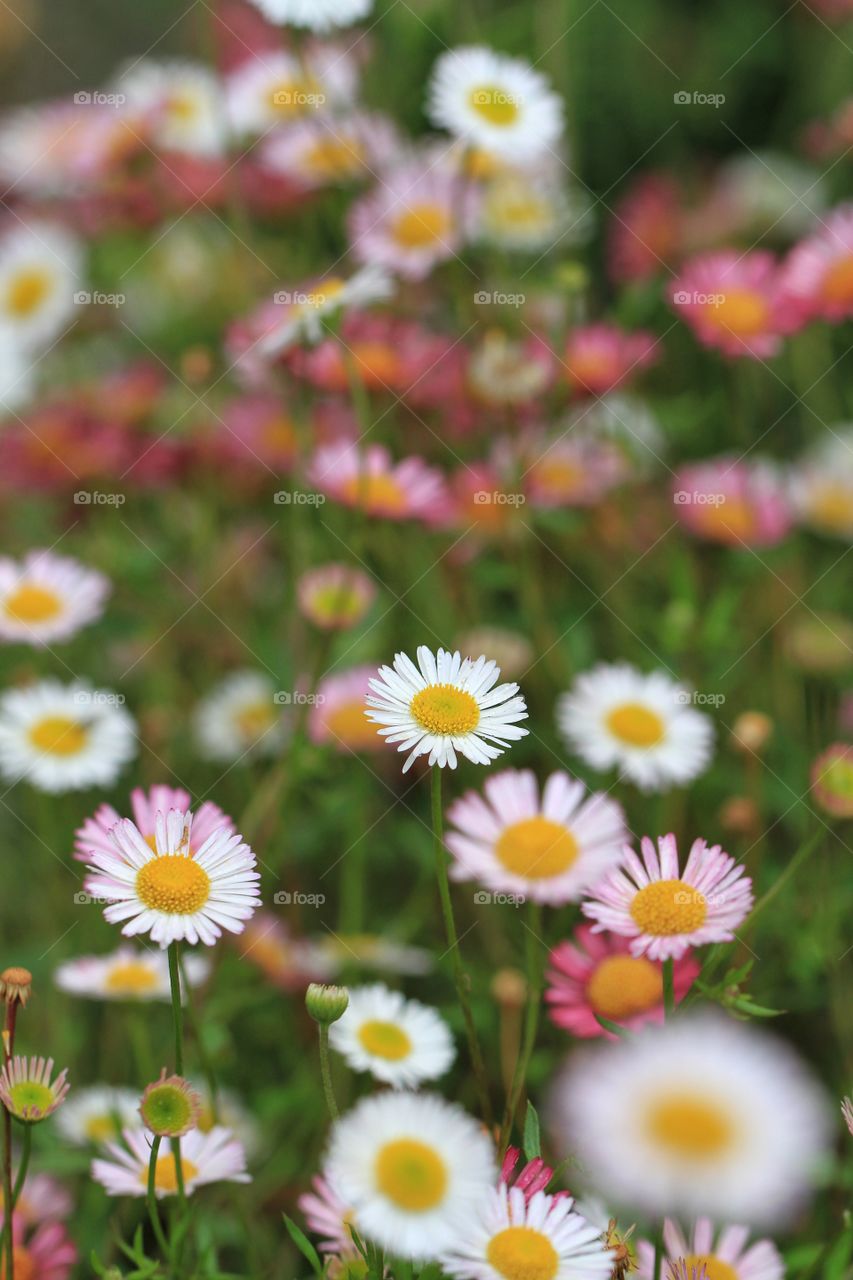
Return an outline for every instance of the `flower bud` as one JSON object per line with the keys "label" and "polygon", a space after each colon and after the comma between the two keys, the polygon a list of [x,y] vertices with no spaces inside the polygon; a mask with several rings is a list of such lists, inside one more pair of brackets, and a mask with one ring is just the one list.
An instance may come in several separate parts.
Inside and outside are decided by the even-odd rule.
{"label": "flower bud", "polygon": [[164,1067],[159,1079],[147,1086],[142,1095],[139,1111],[145,1126],[157,1136],[173,1138],[181,1137],[196,1126],[201,1109],[201,1100],[199,1095],[184,1078],[175,1075],[167,1076]]}
{"label": "flower bud", "polygon": [[312,983],[307,988],[305,1000],[306,1008],[313,1020],[322,1025],[328,1026],[340,1019],[348,1007],[349,999],[349,993],[345,987]]}

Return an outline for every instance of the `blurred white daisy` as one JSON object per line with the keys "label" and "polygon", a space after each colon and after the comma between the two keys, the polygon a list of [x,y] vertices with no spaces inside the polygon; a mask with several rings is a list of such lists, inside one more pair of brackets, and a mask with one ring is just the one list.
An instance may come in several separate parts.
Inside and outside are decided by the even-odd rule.
{"label": "blurred white daisy", "polygon": [[56,1121],[59,1132],[65,1140],[77,1146],[99,1145],[105,1142],[119,1138],[124,1129],[137,1129],[143,1127],[139,1111],[139,1093],[133,1090],[107,1085],[97,1085],[76,1089],[69,1100],[58,1112]]}
{"label": "blurred white daisy", "polygon": [[349,988],[349,1004],[343,1016],[330,1027],[329,1037],[332,1047],[341,1054],[355,1071],[368,1071],[377,1079],[397,1087],[415,1088],[421,1081],[436,1079],[448,1070],[455,1056],[453,1040],[447,1025],[435,1010],[416,1001],[406,999],[380,982],[369,986]]}
{"label": "blurred white daisy", "polygon": [[124,708],[122,696],[75,682],[66,686],[52,678],[25,687],[7,690],[0,698],[0,772],[7,781],[26,780],[39,790],[55,793],[113,783],[123,767],[136,753],[136,729],[134,720]]}
{"label": "blurred white daisy", "polygon": [[[245,1183],[251,1180],[246,1170],[245,1154],[240,1143],[227,1128],[216,1126],[206,1134],[194,1129],[180,1140],[181,1169],[186,1193],[191,1194],[197,1187],[219,1182]],[[144,1130],[125,1130],[123,1134],[124,1146],[111,1142],[106,1144],[106,1157],[92,1160],[91,1177],[113,1196],[146,1196],[152,1136]],[[158,1199],[176,1194],[178,1189],[176,1160],[171,1150],[160,1150],[155,1169],[155,1193]]]}
{"label": "blurred white daisy", "polygon": [[429,1259],[453,1247],[466,1232],[474,1209],[497,1179],[494,1149],[483,1129],[466,1112],[436,1095],[394,1091],[366,1097],[333,1125],[325,1173],[344,1201],[353,1208],[361,1235],[402,1258]]}
{"label": "blurred white daisy", "polygon": [[792,469],[790,481],[792,500],[802,520],[812,528],[824,534],[849,541],[853,540],[853,424],[839,424],[823,432]]}
{"label": "blurred white daisy", "polygon": [[418,667],[403,653],[395,655],[393,668],[384,665],[370,682],[372,692],[367,698],[367,718],[383,727],[377,731],[390,743],[399,743],[398,750],[410,752],[402,770],[406,772],[418,757],[429,754],[429,764],[456,768],[458,752],[474,763],[487,764],[498,757],[509,744],[527,735],[528,731],[517,723],[528,716],[526,705],[515,683],[496,684],[501,672],[494,662],[481,655],[476,661],[439,649],[435,656],[425,645],[417,649]]}
{"label": "blurred white daisy", "polygon": [[0,413],[5,414],[12,413],[30,398],[34,389],[36,364],[30,354],[23,350],[10,333],[0,330]]}
{"label": "blurred white daisy", "polygon": [[663,1025],[576,1055],[553,1091],[553,1119],[563,1151],[577,1157],[593,1187],[609,1204],[628,1206],[651,1217],[667,1213],[706,1214],[719,1221],[786,1222],[806,1195],[828,1133],[826,1106],[819,1087],[788,1046],[765,1033],[713,1013],[687,1014]]}
{"label": "blurred white daisy", "polygon": [[223,153],[227,139],[226,113],[222,99],[223,89],[219,77],[203,64],[180,59],[157,61],[143,58],[135,61],[119,73],[115,88],[126,97],[128,108],[141,115],[154,145],[161,149],[201,156],[216,156]]}
{"label": "blurred white daisy", "polygon": [[300,58],[284,50],[267,52],[245,60],[229,76],[226,86],[229,113],[234,129],[239,133],[264,133],[275,125],[287,125],[305,116],[317,128],[316,114],[335,105],[341,106],[351,99],[357,85],[353,58],[340,50],[335,58],[324,57],[321,49],[315,52],[310,50]]}
{"label": "blurred white daisy", "polygon": [[579,676],[570,691],[560,697],[557,707],[557,724],[568,744],[586,763],[601,771],[615,766],[643,791],[660,791],[687,782],[702,773],[712,757],[713,727],[709,717],[691,707],[692,694],[662,671],[645,674],[627,664],[601,664]]}
{"label": "blurred white daisy", "polygon": [[234,672],[212,689],[197,707],[193,719],[194,732],[200,753],[207,759],[223,763],[236,761],[246,756],[274,755],[279,751],[286,737],[281,704],[277,700],[274,681],[264,672],[247,671]]}
{"label": "blurred white daisy", "polygon": [[393,292],[393,282],[389,273],[379,266],[368,265],[361,268],[348,278],[326,277],[294,291],[280,291],[275,297],[282,309],[282,320],[256,344],[256,351],[266,359],[277,357],[299,343],[315,344],[326,335],[328,322],[346,310],[358,310],[374,302],[389,298]]}
{"label": "blurred white daisy", "polygon": [[[748,1243],[750,1234],[747,1227],[736,1225],[723,1226],[717,1229],[708,1217],[699,1217],[689,1232],[685,1232],[676,1221],[665,1219],[663,1226],[664,1264],[673,1264],[682,1258],[687,1265],[688,1275],[704,1266],[709,1280],[784,1280],[786,1266],[774,1243],[769,1238]],[[637,1244],[637,1263],[636,1280],[654,1280],[654,1245],[641,1239]]]}
{"label": "blurred white daisy", "polygon": [[371,12],[373,0],[251,0],[269,21],[281,25],[291,25],[321,32],[337,27],[348,26],[364,18]]}
{"label": "blurred white daisy", "polygon": [[433,72],[428,92],[428,113],[433,123],[474,146],[510,159],[529,161],[534,154],[550,150],[559,140],[563,127],[562,101],[550,88],[545,78],[528,64],[481,46],[471,46],[449,50],[438,59]]}
{"label": "blurred white daisy", "polygon": [[62,227],[34,220],[25,225],[17,223],[0,238],[0,337],[28,351],[48,344],[56,337],[74,314],[76,294],[82,286],[83,254],[78,240]]}
{"label": "blurred white daisy", "polygon": [[104,576],[71,558],[56,555],[48,550],[30,551],[20,563],[8,557],[0,557],[0,639],[40,645],[69,638],[85,625],[101,616],[110,585]]}
{"label": "blurred white daisy", "polygon": [[345,118],[299,120],[272,133],[260,149],[260,162],[265,169],[309,187],[345,184],[364,177],[394,153],[398,145],[396,134],[390,122],[380,114],[350,111]]}
{"label": "blurred white daisy", "polygon": [[[54,974],[54,981],[57,987],[69,994],[89,999],[113,1001],[126,1001],[171,1000],[168,959],[162,951],[140,950],[125,944],[106,956],[86,955],[73,958],[59,965]],[[205,957],[188,952],[182,958],[182,969],[190,987],[201,985],[209,974],[209,964]]]}
{"label": "blurred white daisy", "polygon": [[477,1206],[460,1241],[441,1257],[443,1269],[457,1280],[609,1280],[613,1272],[613,1254],[602,1242],[601,1231],[575,1211],[570,1196],[553,1197],[540,1190],[527,1199],[521,1187],[508,1188],[503,1182],[498,1189],[492,1189]]}

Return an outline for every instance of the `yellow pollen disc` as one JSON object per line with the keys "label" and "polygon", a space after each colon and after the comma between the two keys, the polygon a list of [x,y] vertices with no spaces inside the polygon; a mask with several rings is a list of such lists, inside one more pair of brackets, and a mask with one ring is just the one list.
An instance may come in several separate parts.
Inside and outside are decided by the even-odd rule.
{"label": "yellow pollen disc", "polygon": [[472,695],[450,684],[428,685],[412,698],[409,710],[416,722],[426,731],[437,736],[447,735],[459,736],[475,730],[480,721],[480,711],[477,703]]}
{"label": "yellow pollen disc", "polygon": [[562,460],[544,460],[532,469],[532,477],[540,488],[553,495],[568,494],[573,494],[583,483],[585,476],[583,469],[578,465]]}
{"label": "yellow pollen disc", "polygon": [[167,115],[179,122],[188,123],[192,121],[198,116],[200,105],[197,99],[187,94],[176,93],[170,96],[164,103],[164,109]]}
{"label": "yellow pollen disc", "polygon": [[284,114],[302,114],[313,104],[310,99],[319,97],[319,83],[308,77],[303,79],[284,80],[276,85],[269,93],[269,103],[275,111]]}
{"label": "yellow pollen disc", "polygon": [[721,302],[710,304],[706,309],[706,315],[712,319],[720,329],[740,337],[750,337],[762,332],[767,326],[769,319],[769,309],[767,303],[760,294],[747,290],[732,290],[725,293]]}
{"label": "yellow pollen disc", "polygon": [[661,742],[665,735],[665,725],[662,719],[657,713],[640,703],[626,703],[615,708],[607,715],[606,724],[610,731],[625,744],[630,746],[648,748],[655,746]]}
{"label": "yellow pollen disc", "polygon": [[391,1061],[399,1061],[409,1056],[412,1050],[412,1043],[408,1034],[394,1023],[374,1019],[363,1024],[358,1031],[358,1038],[363,1048],[372,1055]]}
{"label": "yellow pollen disc", "polygon": [[23,583],[7,597],[4,608],[7,616],[17,621],[28,623],[41,623],[52,619],[62,612],[63,602],[53,591],[35,584]]}
{"label": "yellow pollen disc", "polygon": [[572,866],[578,855],[578,845],[572,833],[563,826],[542,816],[534,816],[512,824],[505,829],[497,841],[495,852],[498,859],[507,870],[522,877],[535,880],[548,878],[562,873]]}
{"label": "yellow pollen disc", "polygon": [[366,473],[362,475],[357,474],[347,477],[341,487],[344,500],[367,510],[392,515],[400,515],[405,512],[407,505],[406,495],[393,477],[382,473],[376,474]]}
{"label": "yellow pollen disc", "polygon": [[266,701],[245,705],[235,715],[235,721],[238,731],[245,739],[253,741],[261,737],[270,726],[274,723],[275,715],[273,708]]}
{"label": "yellow pollen disc", "polygon": [[686,1093],[680,1094],[668,1094],[652,1103],[646,1118],[647,1132],[652,1139],[671,1154],[693,1160],[701,1160],[719,1155],[730,1145],[733,1137],[731,1119],[719,1103],[695,1094]]}
{"label": "yellow pollen disc", "polygon": [[685,1259],[688,1277],[692,1275],[695,1269],[696,1273],[704,1264],[707,1280],[739,1280],[737,1271],[729,1264],[714,1256],[705,1254],[701,1255],[690,1254]]}
{"label": "yellow pollen disc", "polygon": [[17,318],[25,319],[38,309],[50,293],[51,285],[50,276],[44,271],[37,269],[23,270],[9,282],[6,298],[6,309]]}
{"label": "yellow pollen disc", "polygon": [[[167,1194],[175,1194],[177,1190],[176,1162],[173,1154],[170,1152],[158,1157],[155,1173],[155,1188]],[[185,1185],[199,1174],[199,1169],[194,1163],[181,1156],[181,1170]],[[147,1187],[148,1177],[148,1169],[147,1165],[139,1174],[139,1181]]]}
{"label": "yellow pollen disc", "polygon": [[84,1129],[86,1138],[93,1143],[101,1143],[112,1139],[118,1136],[118,1127],[113,1117],[107,1113],[102,1115],[92,1115],[86,1119]]}
{"label": "yellow pollen disc", "polygon": [[447,1189],[448,1176],[444,1161],[434,1148],[417,1139],[401,1138],[386,1143],[378,1152],[375,1164],[375,1173],[378,1190],[395,1205],[404,1210],[416,1213],[428,1211],[441,1202]]}
{"label": "yellow pollen disc", "polygon": [[665,936],[691,933],[703,925],[707,916],[707,902],[704,896],[691,885],[680,879],[665,879],[652,882],[640,890],[633,899],[630,909],[631,916],[643,932],[655,936]]}
{"label": "yellow pollen disc", "polygon": [[325,718],[327,727],[335,740],[355,750],[382,745],[377,733],[377,726],[366,718],[362,699],[351,702],[343,704],[330,713]]}
{"label": "yellow pollen disc", "polygon": [[157,856],[143,865],[137,873],[135,884],[136,894],[147,908],[168,914],[192,914],[205,905],[210,895],[211,884],[208,874],[192,857],[182,854]]}
{"label": "yellow pollen disc", "polygon": [[385,343],[364,341],[353,345],[352,354],[362,380],[368,385],[377,389],[393,386],[400,375],[400,360],[393,347]]}
{"label": "yellow pollen disc", "polygon": [[405,249],[415,249],[428,248],[445,239],[452,229],[451,218],[443,208],[436,204],[425,203],[411,206],[395,220],[392,227],[393,238]]}
{"label": "yellow pollen disc", "polygon": [[840,259],[831,265],[824,275],[822,283],[822,292],[824,297],[828,302],[841,305],[853,303],[853,254]]}
{"label": "yellow pollen disc", "polygon": [[292,449],[296,440],[295,428],[292,420],[284,417],[274,417],[264,424],[261,433],[263,443],[270,448]]}
{"label": "yellow pollen disc", "polygon": [[523,197],[520,195],[493,201],[490,206],[492,221],[499,228],[504,227],[512,229],[522,227],[528,230],[549,224],[553,211],[548,202],[529,194]]}
{"label": "yellow pollen disc", "polygon": [[321,139],[315,142],[306,156],[306,164],[313,174],[322,179],[332,179],[357,173],[364,167],[364,149],[354,140],[345,141],[329,137]]}
{"label": "yellow pollen disc", "polygon": [[702,530],[706,535],[731,541],[743,540],[748,541],[756,527],[755,515],[752,507],[742,499],[727,497],[725,501],[715,505],[708,504],[699,509],[699,523]]}
{"label": "yellow pollen disc", "polygon": [[[139,962],[129,961],[115,966],[106,976],[105,985],[108,991],[115,995],[128,995],[135,996],[145,994],[157,988],[159,984],[158,978],[150,968]],[[153,836],[148,839],[153,841]]]}
{"label": "yellow pollen disc", "polygon": [[636,958],[626,955],[615,955],[606,958],[597,965],[587,984],[586,993],[593,1010],[603,1017],[613,1020],[623,1020],[647,1011],[657,1006],[662,1001],[662,980],[660,968],[645,958]]}
{"label": "yellow pollen disc", "polygon": [[473,89],[469,96],[469,106],[490,124],[500,127],[508,127],[515,123],[519,115],[519,106],[507,92],[494,85],[483,84]]}
{"label": "yellow pollen disc", "polygon": [[809,510],[810,518],[816,523],[831,530],[843,533],[853,528],[853,489],[843,484],[825,483],[811,499]]}
{"label": "yellow pollen disc", "polygon": [[541,1232],[528,1226],[513,1226],[500,1231],[489,1242],[486,1252],[487,1262],[506,1280],[553,1280],[559,1270],[559,1257],[551,1241]]}
{"label": "yellow pollen disc", "polygon": [[71,756],[79,753],[86,747],[88,739],[88,728],[67,716],[48,716],[34,724],[30,729],[28,735],[31,743],[38,751],[59,756]]}

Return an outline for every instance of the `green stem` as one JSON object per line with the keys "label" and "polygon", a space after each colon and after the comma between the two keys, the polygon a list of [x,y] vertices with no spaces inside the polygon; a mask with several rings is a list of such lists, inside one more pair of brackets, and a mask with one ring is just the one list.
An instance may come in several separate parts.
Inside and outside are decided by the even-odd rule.
{"label": "green stem", "polygon": [[17,1205],[27,1176],[31,1152],[32,1140],[32,1125],[27,1123],[23,1126],[22,1149],[18,1169],[11,1200],[12,1212]]}
{"label": "green stem", "polygon": [[157,1163],[161,1137],[158,1135],[153,1138],[149,1160],[147,1187],[147,1204],[148,1212],[155,1238],[165,1261],[170,1255],[170,1249],[160,1221],[155,1192]]}
{"label": "green stem", "polygon": [[542,982],[542,965],[540,955],[542,927],[541,905],[529,900],[525,942],[526,968],[528,986],[524,1028],[521,1048],[517,1058],[503,1121],[499,1144],[499,1153],[503,1152],[507,1146],[528,1070],[537,1032],[540,1011]]}
{"label": "green stem", "polygon": [[169,945],[168,952],[170,981],[175,1041],[175,1069],[177,1075],[183,1076],[183,1045],[182,1022],[182,998],[180,976],[179,949],[179,943],[175,941]]}
{"label": "green stem", "polygon": [[663,1225],[661,1221],[656,1230],[654,1242],[654,1260],[652,1274],[653,1280],[662,1280],[660,1275],[663,1258]]}
{"label": "green stem", "polygon": [[671,957],[664,960],[662,966],[663,998],[665,1019],[669,1019],[675,1011],[674,983],[674,961]]}
{"label": "green stem", "polygon": [[186,978],[185,968],[181,956],[178,960],[182,989],[186,997],[185,1004],[181,1007],[185,1008],[188,1021],[210,1097],[210,1104],[214,1122],[218,1124],[218,1086],[214,1068],[205,1047],[192,998],[191,988]]}
{"label": "green stem", "polygon": [[322,1081],[324,1093],[330,1116],[333,1121],[337,1120],[339,1114],[333,1090],[329,1054],[329,1031],[327,1026],[320,1024],[319,1029],[319,1051]]}
{"label": "green stem", "polygon": [[486,1073],[469,999],[468,989],[469,979],[463,967],[454,918],[443,836],[443,814],[441,792],[441,767],[435,764],[431,770],[431,803],[434,849],[437,880],[446,936],[452,964],[457,996],[464,1019],[474,1075],[478,1090],[483,1118],[488,1128],[492,1128],[493,1118]]}
{"label": "green stem", "polygon": [[[11,1115],[4,1107],[3,1120],[3,1203],[7,1206],[13,1204],[12,1173],[12,1162]],[[14,1246],[12,1226],[12,1212],[4,1212],[3,1237],[5,1260],[4,1274],[5,1280],[14,1280]]]}

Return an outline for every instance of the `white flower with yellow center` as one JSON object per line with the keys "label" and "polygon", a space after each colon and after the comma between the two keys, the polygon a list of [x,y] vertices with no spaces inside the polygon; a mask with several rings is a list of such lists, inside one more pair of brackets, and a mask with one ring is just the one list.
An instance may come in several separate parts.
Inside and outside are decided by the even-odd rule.
{"label": "white flower with yellow center", "polygon": [[563,109],[561,100],[550,88],[545,78],[528,64],[481,46],[471,46],[450,50],[437,59],[429,87],[428,113],[432,122],[472,146],[505,158],[528,162],[534,155],[553,149],[563,131]]}
{"label": "white flower with yellow center", "polygon": [[83,255],[79,241],[62,227],[32,220],[28,225],[16,224],[0,239],[0,337],[28,351],[50,343],[69,322],[75,311],[75,293],[82,287]]}
{"label": "white flower with yellow center", "polygon": [[[709,1218],[697,1218],[690,1233],[683,1231],[677,1222],[666,1218],[663,1225],[664,1266],[674,1267],[681,1259],[686,1264],[687,1276],[691,1277],[703,1267],[708,1280],[784,1280],[785,1264],[775,1244],[769,1239],[758,1240],[749,1244],[749,1229],[739,1225],[722,1226],[718,1231]],[[654,1280],[654,1247],[650,1242],[641,1240],[637,1243],[637,1265],[636,1280]]]}
{"label": "white flower with yellow center", "polygon": [[101,574],[84,566],[75,560],[39,550],[28,553],[20,563],[6,557],[0,557],[0,639],[39,645],[67,639],[82,627],[100,616],[109,590],[108,580]]}
{"label": "white flower with yellow center", "polygon": [[474,1209],[497,1180],[494,1149],[486,1133],[465,1111],[435,1095],[385,1092],[365,1098],[333,1125],[325,1172],[343,1200],[353,1209],[360,1234],[402,1258],[431,1259],[456,1245],[467,1229]]}
{"label": "white flower with yellow center", "polygon": [[91,851],[86,891],[109,902],[103,915],[111,923],[125,922],[122,931],[127,937],[147,932],[163,949],[176,940],[213,945],[224,929],[239,934],[259,903],[255,855],[239,834],[218,827],[197,850],[190,851],[192,814],[172,809],[167,815],[157,813],[154,840],[147,842],[131,819],[122,819],[110,833],[115,852]]}
{"label": "white flower with yellow center", "polygon": [[526,1200],[524,1190],[501,1185],[491,1190],[478,1206],[462,1240],[441,1258],[443,1269],[457,1280],[609,1280],[613,1269],[613,1254],[602,1242],[602,1231],[573,1210],[573,1201],[569,1196],[553,1197],[540,1190]]}
{"label": "white flower with yellow center", "polygon": [[207,66],[187,60],[175,59],[160,62],[142,58],[130,64],[118,77],[116,89],[124,95],[131,111],[144,117],[143,128],[148,127],[153,145],[164,150],[202,156],[215,156],[223,154],[227,140],[227,126],[220,79]]}
{"label": "white flower with yellow center", "polygon": [[476,661],[441,649],[434,655],[425,645],[417,649],[418,667],[403,653],[395,655],[393,667],[381,666],[377,677],[369,682],[373,693],[368,695],[366,717],[383,727],[377,731],[390,743],[398,743],[398,751],[410,753],[403,767],[404,774],[419,756],[429,755],[428,764],[456,768],[458,752],[474,763],[487,764],[498,757],[509,744],[527,735],[528,731],[517,723],[527,718],[527,707],[514,682],[497,685],[500,673],[496,664],[481,655]]}
{"label": "white flower with yellow center", "polygon": [[[245,1154],[242,1145],[226,1127],[218,1126],[205,1133],[195,1128],[180,1140],[181,1169],[186,1194],[191,1194],[197,1187],[223,1181],[242,1183],[252,1181],[246,1170]],[[124,1145],[113,1142],[106,1143],[105,1157],[93,1160],[91,1170],[92,1179],[102,1185],[108,1195],[141,1197],[146,1195],[152,1137],[144,1130],[125,1130],[122,1134]],[[177,1163],[169,1144],[164,1141],[155,1166],[155,1193],[158,1199],[178,1194]]]}
{"label": "white flower with yellow center", "polygon": [[29,686],[6,691],[0,698],[0,772],[7,781],[26,780],[39,790],[55,793],[113,783],[123,767],[136,753],[135,721],[124,708],[122,696],[79,683],[64,685],[54,679],[47,679]]}
{"label": "white flower with yellow center", "polygon": [[590,766],[603,771],[615,767],[643,791],[660,791],[690,781],[704,771],[711,758],[714,728],[708,716],[692,708],[692,694],[662,671],[645,674],[627,664],[601,664],[578,677],[571,690],[558,700],[557,724],[569,746]]}
{"label": "white flower with yellow center", "polygon": [[197,707],[193,720],[194,731],[199,750],[206,759],[224,763],[235,762],[247,756],[274,755],[279,751],[286,737],[286,726],[282,716],[283,706],[276,698],[277,691],[273,680],[263,672],[244,671],[231,674],[211,691]]}
{"label": "white flower with yellow center", "polygon": [[382,983],[349,989],[349,1004],[341,1018],[330,1026],[330,1043],[355,1071],[368,1071],[377,1079],[397,1087],[415,1088],[421,1081],[436,1079],[448,1070],[455,1056],[453,1041],[448,1027],[435,1010],[416,1001],[408,1000]]}
{"label": "white flower with yellow center", "polygon": [[133,1090],[105,1085],[75,1089],[70,1100],[58,1111],[56,1119],[57,1127],[63,1139],[76,1146],[98,1145],[119,1138],[123,1129],[135,1130],[143,1126],[139,1112],[139,1093]]}
{"label": "white flower with yellow center", "polygon": [[716,1014],[690,1014],[575,1056],[554,1089],[552,1115],[562,1150],[577,1157],[594,1189],[612,1205],[626,1205],[653,1218],[675,1213],[691,1216],[704,1212],[719,1221],[763,1222],[786,1221],[805,1196],[826,1143],[828,1116],[821,1090],[786,1044],[764,1033]]}
{"label": "white flower with yellow center", "polygon": [[[78,956],[59,965],[53,977],[56,986],[68,994],[95,1000],[141,1002],[152,1000],[170,1001],[171,993],[168,960],[161,951],[141,950],[123,944],[115,952],[101,956]],[[182,973],[190,987],[202,985],[209,973],[209,962],[199,954],[187,953],[182,960]]]}
{"label": "white flower with yellow center", "polygon": [[264,133],[276,125],[287,125],[304,117],[312,118],[328,107],[345,104],[354,92],[356,79],[352,58],[342,51],[334,58],[323,58],[321,49],[316,57],[309,51],[300,58],[281,49],[246,59],[229,77],[226,84],[229,113],[237,133]]}
{"label": "white flower with yellow center", "polygon": [[374,0],[251,0],[269,21],[281,25],[290,25],[323,33],[334,27],[349,26],[366,17],[371,11]]}
{"label": "white flower with yellow center", "polygon": [[823,534],[853,541],[853,424],[840,424],[823,433],[793,469],[790,481],[792,499],[803,521]]}
{"label": "white flower with yellow center", "polygon": [[282,320],[257,343],[256,350],[263,358],[272,359],[302,343],[315,344],[327,335],[327,324],[342,312],[364,308],[374,302],[389,298],[393,292],[393,282],[387,271],[375,265],[369,265],[357,270],[350,278],[327,277],[291,291],[283,290],[276,294],[276,300],[282,307]]}

